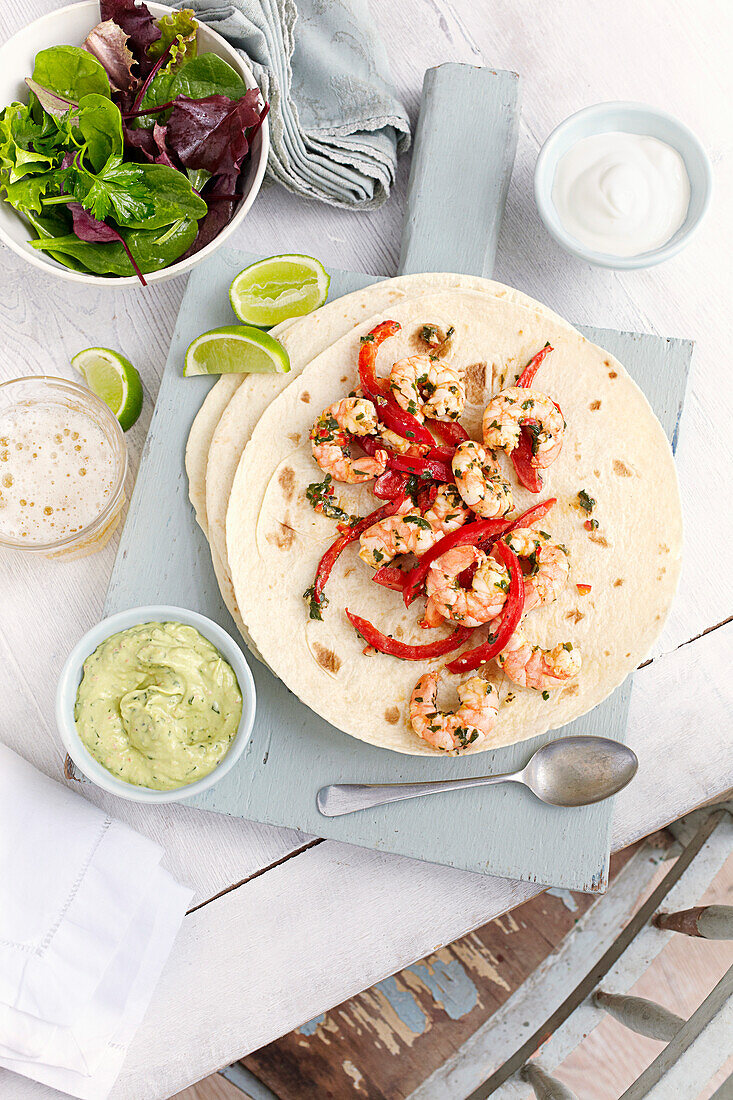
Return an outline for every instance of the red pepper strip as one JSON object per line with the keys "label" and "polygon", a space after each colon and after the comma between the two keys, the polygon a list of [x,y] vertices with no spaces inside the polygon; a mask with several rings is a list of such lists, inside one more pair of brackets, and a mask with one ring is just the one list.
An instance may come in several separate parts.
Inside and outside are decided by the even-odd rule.
{"label": "red pepper strip", "polygon": [[526,489],[533,493],[541,492],[543,485],[542,471],[534,465],[534,457],[532,449],[532,437],[528,429],[522,426],[519,445],[511,453],[511,458],[517,478]]}
{"label": "red pepper strip", "polygon": [[469,434],[461,424],[452,421],[450,422],[431,419],[427,419],[426,424],[432,432],[447,443],[455,447],[469,438]]}
{"label": "red pepper strip", "polygon": [[451,462],[456,450],[455,446],[449,445],[433,447],[423,456],[426,457],[436,459],[449,463]]}
{"label": "red pepper strip", "polygon": [[420,477],[427,474],[433,479],[442,483],[452,483],[454,478],[450,464],[442,460],[431,457],[426,457],[392,454],[388,460],[388,466],[392,469],[408,473]]}
{"label": "red pepper strip", "polygon": [[557,498],[551,498],[526,511],[513,520],[481,520],[467,524],[447,535],[426,552],[415,567],[405,574],[403,598],[405,605],[409,606],[420,593],[425,582],[430,564],[448,550],[461,545],[477,545],[499,537],[517,528],[531,525],[544,517],[551,510]]}
{"label": "red pepper strip", "polygon": [[[347,546],[356,539],[373,524],[397,511],[403,500],[404,496],[394,500],[371,513],[352,526],[339,528],[342,532],[326,551],[320,560],[316,572],[312,590],[308,590],[308,594],[312,608],[320,609],[323,599],[323,590],[335,563],[340,555]],[[311,614],[311,617],[321,617]]]}
{"label": "red pepper strip", "polygon": [[365,395],[377,405],[380,421],[405,439],[432,445],[434,441],[429,431],[413,416],[403,410],[389,395],[389,385],[387,379],[378,379],[376,372],[376,360],[379,347],[384,341],[400,331],[400,324],[391,320],[386,320],[377,325],[371,332],[361,338],[358,367],[361,387]]}
{"label": "red pepper strip", "polygon": [[385,654],[395,656],[405,660],[420,661],[444,655],[456,649],[466,641],[472,632],[472,628],[460,627],[447,637],[424,645],[410,645],[383,634],[367,620],[345,609],[349,620],[368,645]]}
{"label": "red pepper strip", "polygon": [[557,498],[548,498],[548,499],[534,506],[523,513],[512,522],[505,533],[516,529],[530,526],[542,519],[551,509],[557,501]]}
{"label": "red pepper strip", "polygon": [[445,536],[422,556],[418,564],[405,575],[403,600],[406,606],[410,605],[419,594],[425,581],[430,564],[448,550],[460,545],[477,545],[480,541],[501,535],[508,527],[507,522],[502,520],[480,520],[465,525]]}
{"label": "red pepper strip", "polygon": [[580,595],[586,595],[590,593],[592,589],[592,585],[585,583],[577,583],[576,587]]}
{"label": "red pepper strip", "polygon": [[376,479],[373,488],[374,495],[381,499],[392,500],[399,496],[403,498],[407,479],[406,475],[393,470],[387,469],[381,476]]}
{"label": "red pepper strip", "polygon": [[392,565],[385,565],[376,570],[371,579],[376,583],[387,588],[397,591],[402,592],[405,573],[399,567]]}
{"label": "red pepper strip", "polygon": [[400,324],[391,320],[386,320],[379,324],[369,333],[361,338],[358,362],[358,368],[361,386],[365,396],[374,401],[388,393],[388,384],[386,379],[381,380],[376,377],[376,360],[379,347],[385,340],[395,335],[401,328]]}
{"label": "red pepper strip", "polygon": [[405,411],[390,398],[378,397],[375,401],[377,409],[379,420],[387,427],[409,441],[417,443],[422,443],[432,446],[435,442],[429,431],[413,416]]}
{"label": "red pepper strip", "polygon": [[548,342],[528,363],[524,370],[516,382],[516,386],[524,388],[530,388],[539,367],[547,355],[555,349]]}
{"label": "red pepper strip", "polygon": [[485,642],[474,649],[466,652],[447,664],[448,671],[455,673],[470,671],[487,662],[501,652],[515,631],[521,619],[525,602],[525,586],[520,561],[512,549],[504,542],[498,542],[494,550],[509,571],[510,577],[510,586],[497,633],[489,636]]}
{"label": "red pepper strip", "polygon": [[417,504],[423,516],[432,507],[438,494],[440,487],[437,482],[433,481],[421,487],[417,493]]}

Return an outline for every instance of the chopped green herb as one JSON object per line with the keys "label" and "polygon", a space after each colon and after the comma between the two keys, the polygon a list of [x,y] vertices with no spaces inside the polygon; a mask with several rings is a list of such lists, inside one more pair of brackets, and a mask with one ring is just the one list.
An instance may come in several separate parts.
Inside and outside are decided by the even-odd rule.
{"label": "chopped green herb", "polygon": [[579,504],[586,512],[591,513],[597,502],[584,490],[582,490],[577,493]]}
{"label": "chopped green herb", "polygon": [[310,619],[315,620],[322,621],[321,610],[327,606],[328,600],[324,593],[321,595],[320,602],[315,595],[315,585],[311,585],[303,594],[303,598],[308,602],[309,608],[309,615]]}
{"label": "chopped green herb", "polygon": [[328,473],[321,483],[311,483],[306,490],[306,498],[315,510],[328,517],[352,525],[359,519],[350,515],[333,498],[332,476]]}

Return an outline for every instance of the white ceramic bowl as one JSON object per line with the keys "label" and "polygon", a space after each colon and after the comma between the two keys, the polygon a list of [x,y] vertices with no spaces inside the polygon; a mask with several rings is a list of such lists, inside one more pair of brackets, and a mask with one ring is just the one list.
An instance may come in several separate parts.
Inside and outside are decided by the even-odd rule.
{"label": "white ceramic bowl", "polygon": [[[33,72],[35,56],[41,50],[59,44],[81,45],[89,32],[99,21],[99,0],[82,0],[41,17],[22,29],[0,47],[0,110],[13,101],[28,102],[28,89],[23,80]],[[212,242],[191,257],[144,276],[148,284],[164,281],[184,273],[209,256],[227,240],[243,221],[255,200],[264,176],[269,149],[269,126],[266,118],[254,140],[247,164],[243,196],[232,219]],[[68,281],[114,288],[141,285],[137,277],[100,276],[71,270],[28,244],[32,230],[7,202],[0,200],[0,240],[33,266]],[[212,52],[220,57],[239,73],[248,88],[258,87],[253,74],[237,52],[218,34],[200,22],[198,30],[199,53]],[[148,8],[156,18],[169,12],[172,8],[156,3],[147,3]]]}
{"label": "white ceramic bowl", "polygon": [[[537,208],[547,230],[566,251],[595,265],[617,269],[638,269],[653,266],[677,254],[688,242],[707,210],[712,193],[712,167],[705,149],[692,131],[676,118],[659,109],[639,103],[620,101],[601,103],[588,107],[568,117],[553,130],[540,150],[534,173],[534,191]],[[587,137],[612,131],[618,131],[654,137],[668,144],[678,152],[684,161],[690,183],[690,202],[685,220],[669,241],[655,249],[630,257],[620,257],[587,249],[563,227],[552,199],[553,182],[558,161],[578,141]]]}
{"label": "white ceramic bowl", "polygon": [[[240,758],[251,735],[254,719],[256,698],[254,681],[248,665],[239,647],[225,630],[206,617],[181,607],[161,605],[152,605],[129,609],[104,619],[84,635],[71,651],[62,671],[56,694],[56,716],[58,728],[66,751],[82,773],[98,786],[127,800],[148,803],[165,803],[183,800],[205,791],[231,770]],[[202,779],[174,790],[158,791],[130,784],[117,778],[92,757],[79,737],[74,718],[74,707],[85,660],[101,643],[114,634],[139,624],[154,621],[174,621],[193,627],[212,643],[234,670],[242,696],[242,714],[236,735],[228,751],[214,770]]]}

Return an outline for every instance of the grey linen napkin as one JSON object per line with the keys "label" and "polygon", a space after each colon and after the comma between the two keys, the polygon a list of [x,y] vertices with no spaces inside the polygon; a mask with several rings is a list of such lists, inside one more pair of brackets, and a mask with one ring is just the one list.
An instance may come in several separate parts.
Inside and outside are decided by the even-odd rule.
{"label": "grey linen napkin", "polygon": [[410,146],[408,114],[383,75],[388,72],[386,54],[369,15],[366,0],[298,0],[297,9],[293,0],[179,0],[176,6],[193,8],[198,19],[225,37],[247,60],[270,107],[269,115],[271,143],[267,174],[290,191],[337,206],[369,208],[385,202],[395,178],[397,156]]}

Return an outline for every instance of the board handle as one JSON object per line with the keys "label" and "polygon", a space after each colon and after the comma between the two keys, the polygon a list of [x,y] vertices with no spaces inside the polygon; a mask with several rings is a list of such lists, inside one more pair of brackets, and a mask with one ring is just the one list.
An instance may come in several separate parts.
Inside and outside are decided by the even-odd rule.
{"label": "board handle", "polygon": [[423,84],[422,103],[415,136],[411,171],[409,180],[399,268],[401,274],[438,271],[491,276],[516,148],[518,131],[520,78],[517,73],[456,63],[446,63],[426,71]]}

